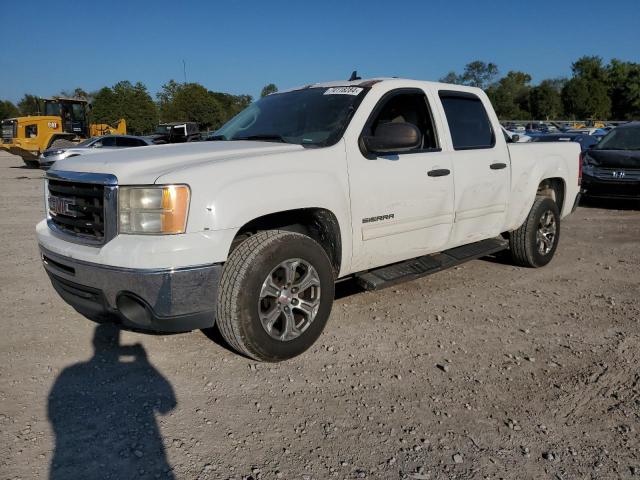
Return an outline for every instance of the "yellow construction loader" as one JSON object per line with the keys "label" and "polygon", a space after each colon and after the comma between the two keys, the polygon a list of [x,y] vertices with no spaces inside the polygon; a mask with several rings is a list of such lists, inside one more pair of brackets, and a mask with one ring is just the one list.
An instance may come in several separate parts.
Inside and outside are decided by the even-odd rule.
{"label": "yellow construction loader", "polygon": [[115,126],[104,124],[88,124],[88,103],[85,99],[57,97],[42,100],[44,115],[29,116],[6,119],[1,122],[1,129],[0,148],[22,157],[27,166],[38,167],[37,159],[42,152],[49,148],[63,148],[71,146],[87,138],[100,135],[113,134],[126,134],[126,123],[124,119],[119,120]]}

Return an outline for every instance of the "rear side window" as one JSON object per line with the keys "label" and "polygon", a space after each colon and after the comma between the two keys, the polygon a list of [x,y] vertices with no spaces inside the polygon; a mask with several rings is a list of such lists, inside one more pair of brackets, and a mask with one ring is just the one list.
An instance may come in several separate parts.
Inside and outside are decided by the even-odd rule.
{"label": "rear side window", "polygon": [[440,91],[439,95],[444,109],[451,134],[454,150],[492,148],[495,144],[495,136],[486,111],[481,101],[477,96],[464,92],[454,92]]}

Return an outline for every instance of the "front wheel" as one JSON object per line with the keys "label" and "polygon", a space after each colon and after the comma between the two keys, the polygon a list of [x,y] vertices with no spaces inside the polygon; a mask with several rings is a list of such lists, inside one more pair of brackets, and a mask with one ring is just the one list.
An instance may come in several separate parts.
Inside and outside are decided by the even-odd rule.
{"label": "front wheel", "polygon": [[256,233],[240,244],[230,255],[224,267],[218,292],[216,320],[220,333],[231,346],[239,352],[260,361],[281,361],[301,354],[313,344],[322,332],[330,314],[334,296],[334,279],[332,265],[324,249],[310,237],[299,233],[273,230]]}
{"label": "front wheel", "polygon": [[521,227],[509,234],[509,241],[512,258],[516,264],[527,267],[541,267],[549,263],[553,257],[558,244],[560,233],[560,214],[556,203],[548,197],[537,197],[525,221]]}

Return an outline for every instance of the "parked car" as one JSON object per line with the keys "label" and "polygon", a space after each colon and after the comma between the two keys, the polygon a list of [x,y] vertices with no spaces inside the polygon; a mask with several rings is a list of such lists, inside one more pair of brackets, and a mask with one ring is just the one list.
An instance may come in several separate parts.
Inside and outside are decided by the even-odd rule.
{"label": "parked car", "polygon": [[[479,88],[402,79],[376,79],[314,84],[265,96],[241,112],[215,133],[218,140],[177,145],[172,148],[130,149],[105,153],[99,163],[80,156],[57,162],[46,176],[47,217],[36,228],[44,266],[60,297],[91,319],[111,318],[128,328],[159,331],[186,331],[216,325],[230,346],[247,356],[262,361],[280,361],[302,353],[316,341],[330,316],[336,279],[352,277],[370,291],[445,269],[471,259],[508,249],[515,264],[539,268],[550,262],[558,245],[561,221],[574,210],[579,192],[580,147],[573,142],[530,145],[507,143],[487,95]],[[103,208],[83,210],[87,198],[100,200]]]}
{"label": "parked car", "polygon": [[590,135],[601,135],[601,136],[607,133],[606,131],[600,128],[591,127],[588,127],[584,128],[574,128],[566,130],[565,133],[574,133]]}
{"label": "parked car", "polygon": [[585,195],[589,197],[628,198],[640,199],[640,122],[633,122],[619,126],[612,130],[595,146],[584,153],[582,189]]}
{"label": "parked car", "polygon": [[152,136],[156,142],[173,143],[180,143],[198,141],[201,139],[201,135],[199,127],[196,122],[172,122],[158,125],[155,132]]}
{"label": "parked car", "polygon": [[505,136],[511,141],[515,143],[523,143],[531,141],[531,137],[522,133],[507,130],[506,128],[502,127],[502,130]]}
{"label": "parked car", "polygon": [[38,159],[39,164],[41,168],[50,168],[54,162],[70,157],[95,153],[111,149],[127,148],[154,145],[153,139],[149,137],[134,136],[128,135],[105,135],[90,138],[70,147],[62,148],[51,148],[43,152]]}
{"label": "parked car", "polygon": [[575,142],[579,144],[581,148],[581,151],[584,151],[596,144],[597,144],[600,138],[596,136],[577,133],[551,133],[547,134],[539,134],[531,137],[531,142],[554,142],[558,141]]}

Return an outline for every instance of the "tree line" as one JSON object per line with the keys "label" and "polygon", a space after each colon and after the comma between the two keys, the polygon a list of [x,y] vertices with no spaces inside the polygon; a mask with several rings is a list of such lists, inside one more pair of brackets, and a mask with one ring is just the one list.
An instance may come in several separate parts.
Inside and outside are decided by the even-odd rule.
{"label": "tree line", "polygon": [[[467,64],[462,73],[450,72],[441,81],[478,87],[487,92],[501,120],[554,119],[574,119],[623,120],[640,119],[640,64],[613,59],[607,64],[598,56],[583,56],[572,64],[571,78],[546,79],[532,86],[532,76],[525,72],[510,71],[500,78],[498,65],[478,60]],[[115,124],[119,118],[126,118],[129,133],[143,134],[152,132],[158,123],[173,121],[195,121],[204,130],[214,130],[254,101],[250,95],[236,95],[211,91],[197,83],[179,83],[171,79],[161,87],[154,100],[145,85],[139,82],[122,81],[94,92],[87,92],[80,88],[67,92],[61,92],[62,96],[86,98],[91,103],[90,122]],[[35,95],[25,94],[17,104],[0,100],[0,119],[37,114],[42,111],[41,101]],[[277,86],[271,83],[262,88],[261,97],[278,91]]]}
{"label": "tree line", "polygon": [[595,119],[600,120],[627,120],[640,119],[640,64],[613,59],[606,65],[599,56],[583,56],[572,64],[572,74],[570,78],[544,79],[536,85],[531,84],[532,77],[528,73],[519,71],[510,71],[500,78],[497,64],[475,61],[466,65],[462,73],[450,72],[440,81],[478,87],[485,90],[501,120]]}
{"label": "tree line", "polygon": [[[60,96],[87,99],[90,103],[89,122],[114,124],[121,118],[126,119],[128,132],[132,134],[147,134],[153,132],[159,123],[177,121],[190,121],[197,122],[202,130],[215,130],[232,117],[248,106],[253,100],[250,95],[234,95],[226,93],[210,91],[198,83],[181,83],[171,80],[161,87],[154,100],[145,85],[140,82],[121,81],[110,87],[104,87],[94,92],[87,92],[81,88],[60,92]],[[43,113],[42,99],[30,94],[25,94],[17,104],[7,101],[0,101],[0,119],[10,118],[22,115],[37,115]],[[270,93],[278,90],[272,83],[264,87]]]}

